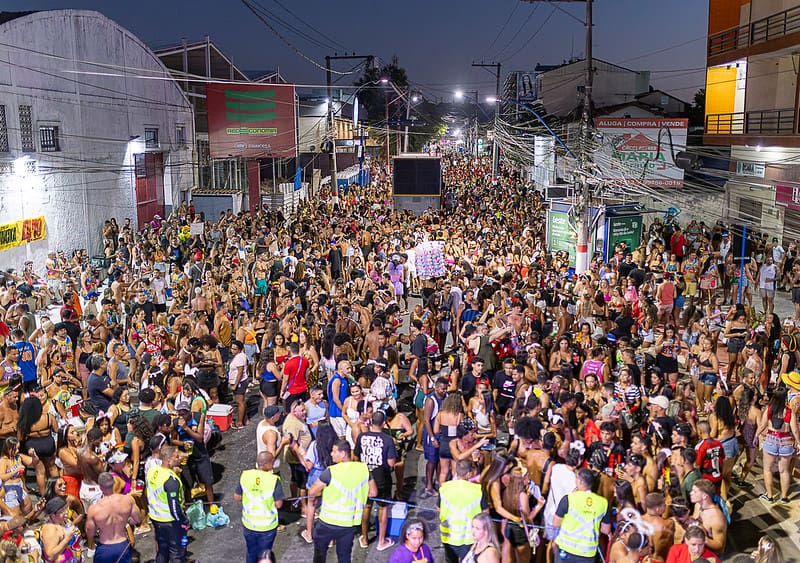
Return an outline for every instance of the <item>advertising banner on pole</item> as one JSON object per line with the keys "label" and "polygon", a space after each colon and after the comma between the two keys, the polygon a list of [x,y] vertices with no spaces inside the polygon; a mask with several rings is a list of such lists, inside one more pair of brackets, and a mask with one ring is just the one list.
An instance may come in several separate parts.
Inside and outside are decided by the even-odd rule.
{"label": "advertising banner on pole", "polygon": [[206,88],[207,98],[210,157],[215,158],[239,157],[258,158],[296,157],[296,136],[295,85],[275,84],[208,84]]}
{"label": "advertising banner on pole", "polygon": [[569,213],[559,211],[551,210],[548,212],[547,233],[547,241],[548,249],[551,253],[555,253],[559,251],[566,251],[569,255],[569,259],[570,267],[574,267],[576,258],[576,246],[577,238],[569,223]]}
{"label": "advertising banner on pole", "polygon": [[651,187],[683,187],[684,171],[675,164],[673,155],[685,150],[688,122],[685,118],[668,119],[660,118],[597,118],[594,125],[602,137],[594,159],[600,171],[601,178],[607,182],[623,182],[633,184],[639,183]]}
{"label": "advertising banner on pole", "polygon": [[608,217],[606,221],[605,252],[605,260],[608,261],[614,254],[616,245],[625,242],[628,249],[631,251],[639,247],[641,239],[642,229],[642,217],[638,215],[630,216]]}
{"label": "advertising banner on pole", "polygon": [[44,216],[37,217],[0,225],[0,251],[5,250],[40,240],[46,239],[46,225]]}

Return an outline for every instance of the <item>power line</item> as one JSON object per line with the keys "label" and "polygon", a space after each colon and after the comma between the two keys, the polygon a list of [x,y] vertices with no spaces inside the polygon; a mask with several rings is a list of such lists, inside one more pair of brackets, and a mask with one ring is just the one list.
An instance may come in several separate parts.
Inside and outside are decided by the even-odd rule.
{"label": "power line", "polygon": [[501,62],[505,62],[509,60],[515,56],[531,42],[539,33],[549,21],[556,12],[555,6],[554,4],[554,8],[541,24],[528,39],[515,51]]}
{"label": "power line", "polygon": [[499,60],[501,55],[513,42],[518,36],[536,12],[539,4],[534,4],[530,12],[526,18],[518,29],[513,35],[503,48],[491,58],[495,60]]}
{"label": "power line", "polygon": [[305,25],[315,33],[319,34],[322,37],[327,40],[332,44],[341,47],[342,49],[346,49],[346,47],[321,31],[308,23],[278,0],[273,0],[274,2],[292,16]]}
{"label": "power line", "polygon": [[520,4],[517,0],[513,0],[513,4],[512,9],[504,23],[499,30],[495,37],[490,44],[484,51],[483,55],[478,58],[483,59],[485,56],[495,44],[505,30],[511,20],[517,9]]}

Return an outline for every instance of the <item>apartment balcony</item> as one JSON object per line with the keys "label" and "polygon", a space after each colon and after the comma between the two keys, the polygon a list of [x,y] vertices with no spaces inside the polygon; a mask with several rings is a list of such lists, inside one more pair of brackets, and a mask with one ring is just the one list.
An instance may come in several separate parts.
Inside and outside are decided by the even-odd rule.
{"label": "apartment balcony", "polygon": [[710,36],[707,43],[708,66],[718,65],[751,55],[766,53],[793,45],[800,45],[800,6],[791,8],[754,21],[748,24],[727,30]]}
{"label": "apartment balcony", "polygon": [[791,108],[770,110],[754,110],[743,112],[711,114],[706,116],[704,135],[705,143],[716,145],[755,144],[786,146],[800,146],[800,141],[796,120],[797,111]]}

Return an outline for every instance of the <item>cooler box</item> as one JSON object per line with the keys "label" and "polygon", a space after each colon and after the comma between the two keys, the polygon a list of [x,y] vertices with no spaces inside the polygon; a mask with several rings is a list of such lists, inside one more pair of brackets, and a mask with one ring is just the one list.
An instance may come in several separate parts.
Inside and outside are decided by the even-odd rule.
{"label": "cooler box", "polygon": [[[387,537],[399,538],[403,526],[407,517],[408,507],[406,503],[402,502],[394,502],[389,507],[389,516],[387,529],[386,533]],[[378,512],[376,508],[375,513],[375,529],[377,530],[379,525]]]}
{"label": "cooler box", "polygon": [[207,412],[208,416],[211,417],[214,422],[221,431],[227,431],[232,424],[232,419],[233,407],[229,405],[218,404],[210,406]]}

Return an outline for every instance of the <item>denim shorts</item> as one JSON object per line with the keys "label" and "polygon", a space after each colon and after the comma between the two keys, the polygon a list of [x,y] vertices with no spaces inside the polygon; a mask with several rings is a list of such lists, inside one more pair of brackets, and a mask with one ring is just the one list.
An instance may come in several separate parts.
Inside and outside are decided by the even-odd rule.
{"label": "denim shorts", "polygon": [[739,445],[736,436],[727,438],[721,441],[725,454],[726,460],[731,459],[736,459],[739,453]]}
{"label": "denim shorts", "polygon": [[763,444],[763,451],[770,455],[777,457],[785,457],[792,456],[795,451],[791,437],[782,437],[772,434],[768,434]]}
{"label": "denim shorts", "polygon": [[716,386],[718,380],[718,376],[712,373],[705,373],[700,375],[699,380],[702,383],[707,386],[711,386],[712,387]]}

